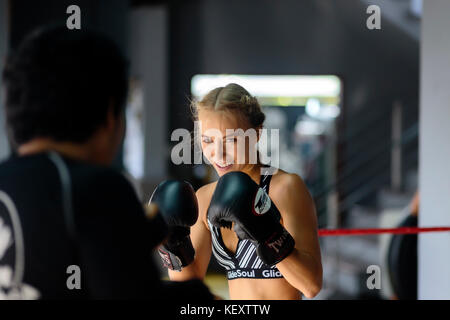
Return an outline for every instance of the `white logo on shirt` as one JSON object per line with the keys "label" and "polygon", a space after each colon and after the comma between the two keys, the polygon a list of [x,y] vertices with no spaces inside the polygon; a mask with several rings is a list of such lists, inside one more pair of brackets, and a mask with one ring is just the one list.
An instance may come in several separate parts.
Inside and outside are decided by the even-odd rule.
{"label": "white logo on shirt", "polygon": [[260,187],[256,195],[254,203],[254,210],[256,214],[261,215],[265,214],[270,208],[271,206],[271,201],[269,197],[265,191],[261,188]]}
{"label": "white logo on shirt", "polygon": [[[29,300],[38,299],[40,295],[39,291],[31,286],[23,283],[24,262],[24,249],[22,231],[18,214],[15,205],[9,196],[1,190],[0,192],[0,280],[0,300]],[[13,263],[6,260],[7,255],[15,258]],[[2,219],[1,215],[2,213],[6,213]]]}

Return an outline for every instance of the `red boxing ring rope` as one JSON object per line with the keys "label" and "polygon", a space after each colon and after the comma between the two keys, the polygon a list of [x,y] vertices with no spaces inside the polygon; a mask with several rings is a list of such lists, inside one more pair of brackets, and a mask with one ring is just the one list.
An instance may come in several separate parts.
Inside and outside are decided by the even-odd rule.
{"label": "red boxing ring rope", "polygon": [[325,236],[345,236],[364,235],[387,234],[385,233],[394,234],[415,234],[427,232],[450,232],[450,227],[401,227],[397,228],[379,228],[357,229],[318,229],[318,235],[322,237]]}

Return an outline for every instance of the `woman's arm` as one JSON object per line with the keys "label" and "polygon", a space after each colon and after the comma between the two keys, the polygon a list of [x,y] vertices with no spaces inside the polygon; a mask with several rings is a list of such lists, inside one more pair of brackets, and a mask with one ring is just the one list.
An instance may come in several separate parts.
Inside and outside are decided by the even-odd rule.
{"label": "woman's arm", "polygon": [[316,296],[321,289],[322,285],[322,268],[320,248],[318,239],[317,228],[317,218],[314,203],[305,185],[299,176],[294,174],[290,174],[285,176],[277,188],[280,192],[275,191],[271,198],[281,213],[283,225],[295,240],[295,249],[291,254],[276,265],[278,269],[289,283],[300,291],[308,298]]}
{"label": "woman's arm", "polygon": [[193,279],[199,279],[203,280],[209,264],[211,255],[211,235],[209,230],[206,226],[206,212],[209,204],[208,189],[206,186],[199,189],[196,194],[197,196],[199,208],[199,216],[197,222],[191,229],[191,239],[195,252],[195,256],[194,261],[179,272],[177,271],[169,270],[169,279],[175,281],[183,281]]}

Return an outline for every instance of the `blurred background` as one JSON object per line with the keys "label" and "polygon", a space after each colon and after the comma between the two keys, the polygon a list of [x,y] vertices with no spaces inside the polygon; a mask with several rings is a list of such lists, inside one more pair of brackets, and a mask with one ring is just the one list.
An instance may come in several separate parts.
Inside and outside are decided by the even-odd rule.
{"label": "blurred background", "polygon": [[[116,165],[128,174],[143,202],[147,201],[154,187],[162,180],[172,177],[187,179],[196,189],[216,178],[207,165],[175,165],[170,161],[171,150],[179,141],[171,141],[171,133],[177,128],[194,129],[188,102],[219,85],[235,82],[241,84],[259,99],[267,116],[266,127],[280,129],[280,168],[299,174],[304,179],[315,201],[320,228],[362,228],[395,227],[411,212],[411,201],[418,188],[419,156],[419,77],[423,5],[421,0],[350,0],[342,1],[320,0],[311,1],[291,0],[196,0],[174,1],[128,0],[0,0],[0,44],[1,64],[8,49],[14,49],[27,34],[36,27],[53,22],[66,23],[68,6],[75,4],[81,8],[81,28],[96,28],[106,33],[120,45],[130,60],[130,95],[127,112],[127,135]],[[398,297],[392,287],[387,260],[391,235],[321,238],[324,273],[324,288],[315,299],[392,299]],[[227,285],[223,273],[212,259],[206,281],[213,291],[227,298]],[[368,265],[381,266],[382,289],[369,290],[366,285]],[[367,6],[377,4],[381,10],[381,30],[370,30],[365,26],[368,18]],[[0,142],[0,155],[3,160],[9,153],[7,141],[3,133]],[[0,129],[4,131],[3,117]]]}

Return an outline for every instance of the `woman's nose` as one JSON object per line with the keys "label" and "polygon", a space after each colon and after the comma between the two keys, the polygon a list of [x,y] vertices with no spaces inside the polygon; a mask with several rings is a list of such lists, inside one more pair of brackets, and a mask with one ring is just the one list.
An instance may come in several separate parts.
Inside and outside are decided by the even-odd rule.
{"label": "woman's nose", "polygon": [[221,140],[222,139],[215,139],[214,156],[213,154],[214,159],[221,161],[222,161],[224,152],[224,147],[225,147]]}

